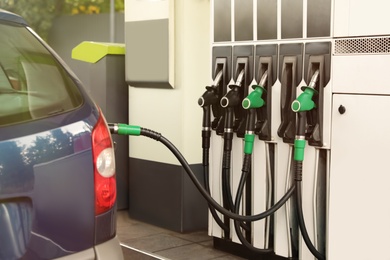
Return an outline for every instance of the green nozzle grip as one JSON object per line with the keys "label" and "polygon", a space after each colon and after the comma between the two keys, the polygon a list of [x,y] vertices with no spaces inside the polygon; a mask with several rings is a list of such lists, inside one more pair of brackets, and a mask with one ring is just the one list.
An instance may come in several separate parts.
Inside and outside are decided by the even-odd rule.
{"label": "green nozzle grip", "polygon": [[141,133],[141,127],[137,126],[130,125],[124,124],[118,124],[118,134],[123,135],[128,135],[139,136]]}
{"label": "green nozzle grip", "polygon": [[312,99],[313,95],[317,93],[317,91],[309,87],[305,87],[304,90],[304,92],[300,94],[298,98],[292,102],[291,107],[291,109],[295,112],[301,112],[308,111],[312,110],[315,106],[315,104]]}
{"label": "green nozzle grip", "polygon": [[245,138],[244,139],[245,143],[244,148],[244,153],[247,154],[252,154],[253,150],[253,146],[255,138],[255,135],[253,134],[245,134]]}
{"label": "green nozzle grip", "polygon": [[304,159],[304,151],[306,143],[306,140],[297,140],[297,138],[294,142],[294,160],[297,161],[303,161]]}
{"label": "green nozzle grip", "polygon": [[252,87],[254,90],[243,100],[242,105],[244,109],[259,108],[261,108],[265,103],[266,102],[262,99],[262,95],[265,90],[263,87],[257,85],[253,85]]}

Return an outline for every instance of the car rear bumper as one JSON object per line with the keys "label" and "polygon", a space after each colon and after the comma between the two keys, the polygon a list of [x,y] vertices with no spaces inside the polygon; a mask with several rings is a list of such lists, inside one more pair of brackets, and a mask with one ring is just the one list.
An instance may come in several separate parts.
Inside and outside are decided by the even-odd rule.
{"label": "car rear bumper", "polygon": [[59,258],[56,259],[60,260],[104,260],[108,259],[113,260],[122,260],[124,259],[120,243],[117,237],[114,237],[114,238],[103,243],[97,245],[92,248],[79,252],[74,254]]}

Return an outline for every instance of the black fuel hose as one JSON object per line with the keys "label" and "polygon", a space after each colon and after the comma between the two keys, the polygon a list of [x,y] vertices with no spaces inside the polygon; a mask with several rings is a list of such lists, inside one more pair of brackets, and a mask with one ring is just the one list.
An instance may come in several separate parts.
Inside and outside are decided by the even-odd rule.
{"label": "black fuel hose", "polygon": [[301,186],[302,176],[302,161],[295,161],[295,168],[296,174],[295,172],[296,194],[296,204],[297,208],[298,224],[304,241],[309,250],[317,259],[321,260],[325,260],[325,256],[320,253],[315,247],[311,241],[307,231],[304,219],[302,205],[302,190]]}
{"label": "black fuel hose", "polygon": [[[212,216],[218,225],[225,233],[225,235],[230,233],[230,229],[220,218],[217,214],[216,210],[208,202],[209,209]],[[211,194],[210,190],[209,177],[209,167],[208,165],[204,165],[203,168],[204,174],[204,178],[205,188],[209,195],[210,194]]]}
{"label": "black fuel hose", "polygon": [[[210,196],[211,194],[209,180],[209,162],[208,157],[209,159],[209,153],[208,149],[203,149],[203,164],[204,180],[205,188]],[[223,229],[225,233],[226,238],[230,232],[230,227],[223,222],[217,214],[216,210],[209,204],[209,209],[212,216],[221,229]],[[239,222],[241,223],[241,227],[245,229],[246,230],[250,230],[250,227],[245,224],[244,222]],[[230,186],[227,186],[226,188],[226,184],[223,184],[223,188],[225,188],[225,189]],[[232,206],[229,210],[233,211],[234,207]],[[233,205],[233,202],[230,204]]]}
{"label": "black fuel hose", "polygon": [[[284,196],[276,203],[267,210],[261,213],[254,215],[249,215],[245,216],[234,213],[224,208],[213,199],[208,193],[199,181],[191,169],[188,163],[184,157],[176,147],[167,139],[159,133],[152,130],[141,127],[138,134],[138,126],[136,130],[137,134],[145,136],[160,142],[166,146],[175,156],[181,164],[192,181],[201,194],[207,201],[214,208],[221,213],[232,219],[242,221],[256,221],[267,217],[271,215],[276,212],[279,208],[283,206],[286,201],[292,196],[296,188],[295,184],[292,185]],[[115,130],[116,125],[109,124],[109,127],[112,133],[118,133],[118,130]]]}
{"label": "black fuel hose", "polygon": [[[249,154],[245,154],[244,159],[242,173],[237,191],[237,194],[235,200],[235,204],[234,213],[238,213],[245,183],[248,177],[250,170],[251,159],[251,155]],[[237,236],[242,244],[252,251],[256,253],[270,253],[274,252],[274,248],[270,248],[262,249],[254,247],[250,242],[248,242],[243,233],[240,227],[240,221],[234,220],[234,225]]]}

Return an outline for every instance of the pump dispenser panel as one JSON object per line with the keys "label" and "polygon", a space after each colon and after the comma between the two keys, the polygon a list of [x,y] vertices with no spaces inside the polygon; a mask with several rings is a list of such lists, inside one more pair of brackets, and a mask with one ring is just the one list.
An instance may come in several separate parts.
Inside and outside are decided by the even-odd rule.
{"label": "pump dispenser panel", "polygon": [[[234,46],[233,51],[233,79],[236,85],[238,80],[240,81],[240,101],[239,105],[235,109],[235,120],[233,129],[237,136],[243,138],[245,134],[245,127],[246,125],[245,118],[246,113],[241,104],[242,100],[248,95],[248,89],[253,79],[254,55],[254,46]],[[244,74],[242,79],[239,79],[240,74],[244,69]]]}
{"label": "pump dispenser panel", "polygon": [[[390,125],[383,117],[389,107],[390,57],[389,52],[390,32],[388,10],[389,0],[356,1],[314,0],[212,0],[211,5],[213,38],[211,48],[231,47],[230,73],[226,93],[232,92],[232,88],[240,92],[239,99],[245,97],[242,103],[244,113],[229,106],[230,126],[235,122],[234,131],[238,137],[242,137],[246,128],[244,139],[236,138],[232,128],[229,132],[231,143],[225,142],[227,138],[216,135],[212,143],[214,180],[213,190],[222,200],[223,186],[221,180],[222,142],[229,144],[231,153],[229,168],[231,183],[226,185],[234,196],[239,185],[244,186],[239,179],[245,156],[251,156],[250,169],[242,172],[251,174],[246,184],[240,214],[247,215],[262,212],[279,201],[294,184],[294,194],[273,214],[250,225],[246,222],[239,227],[246,235],[246,241],[241,240],[236,227],[223,237],[223,229],[212,225],[208,232],[213,236],[216,247],[249,259],[300,259],[304,260],[373,259],[384,259],[388,254],[390,227],[388,208],[384,207],[366,211],[362,208],[362,202],[376,201],[385,205],[387,191],[385,183],[389,183],[389,167],[384,155],[388,154],[390,143],[388,136]],[[213,57],[213,78],[219,69],[214,63],[223,64]],[[368,172],[376,178],[355,178],[363,176]],[[241,71],[245,71],[245,76],[238,80]],[[366,140],[358,141],[366,133]],[[270,254],[263,252],[270,248]]]}
{"label": "pump dispenser panel", "polygon": [[330,58],[331,46],[330,42],[324,42],[320,43],[308,43],[305,47],[305,69],[304,71],[305,81],[308,86],[312,77],[316,70],[318,70],[319,74],[316,85],[317,94],[313,96],[313,100],[316,105],[316,108],[308,112],[307,117],[307,123],[306,138],[308,141],[309,145],[321,147],[323,146],[323,132],[324,124],[323,126],[324,110],[324,89],[329,82],[330,78]]}
{"label": "pump dispenser panel", "polygon": [[255,132],[259,137],[260,140],[271,141],[272,135],[271,130],[272,100],[272,87],[275,83],[277,78],[277,54],[278,49],[277,45],[256,45],[255,68],[255,80],[259,83],[265,72],[267,75],[267,80],[264,86],[262,86],[265,90],[262,96],[265,102],[264,106],[258,109],[257,110],[257,119],[255,128]]}
{"label": "pump dispenser panel", "polygon": [[[227,90],[227,86],[231,78],[232,51],[232,47],[228,46],[223,46],[221,47],[214,47],[212,51],[212,73],[213,81],[215,81],[217,76],[220,71],[222,71],[222,77],[219,81],[218,88],[218,92],[219,100],[226,94]],[[221,106],[219,101],[213,110],[214,119],[212,123],[212,129],[215,130],[218,135],[223,135],[224,129],[224,114]]]}
{"label": "pump dispenser panel", "polygon": [[298,85],[302,79],[303,48],[303,44],[286,44],[280,45],[279,64],[279,79],[281,83],[281,98],[280,102],[281,110],[281,123],[279,127],[278,132],[279,137],[282,137],[284,142],[289,143],[293,143],[295,136],[295,128],[296,124],[295,119],[295,113],[291,109],[291,105],[296,96],[296,90]]}

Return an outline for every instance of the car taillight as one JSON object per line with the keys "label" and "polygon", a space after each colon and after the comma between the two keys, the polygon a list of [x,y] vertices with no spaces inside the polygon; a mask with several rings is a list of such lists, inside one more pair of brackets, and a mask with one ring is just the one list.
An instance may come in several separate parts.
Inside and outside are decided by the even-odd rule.
{"label": "car taillight", "polygon": [[115,167],[115,157],[112,140],[103,114],[100,111],[100,117],[92,132],[92,140],[93,158],[94,168],[95,190],[95,214],[98,215],[107,211],[114,206],[116,199],[116,190]]}

